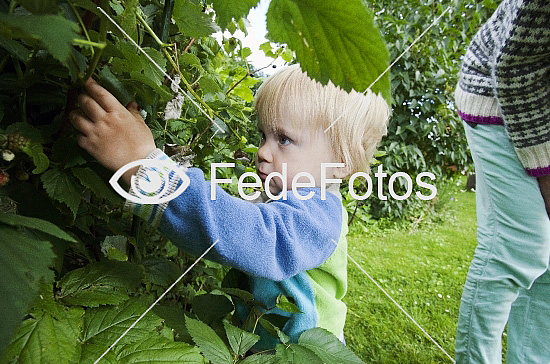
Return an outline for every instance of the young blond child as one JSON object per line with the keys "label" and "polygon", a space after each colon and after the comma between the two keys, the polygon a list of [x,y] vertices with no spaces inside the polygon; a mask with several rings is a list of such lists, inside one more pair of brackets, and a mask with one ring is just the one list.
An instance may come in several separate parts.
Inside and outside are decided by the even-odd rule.
{"label": "young blond child", "polygon": [[[237,268],[248,275],[249,288],[255,298],[267,307],[274,307],[276,298],[281,294],[292,298],[302,313],[291,314],[277,310],[272,312],[290,317],[282,330],[295,342],[304,329],[323,327],[342,339],[347,307],[342,301],[347,289],[346,251],[347,213],[342,203],[338,183],[327,186],[325,199],[321,195],[322,163],[344,163],[344,167],[325,168],[325,179],[342,179],[358,171],[369,171],[369,163],[381,138],[386,132],[389,108],[383,98],[369,91],[365,94],[344,91],[330,83],[324,86],[308,77],[296,64],[281,70],[267,79],[258,90],[255,103],[258,119],[258,129],[262,136],[256,159],[257,172],[263,182],[271,172],[283,173],[286,167],[286,182],[278,177],[272,178],[267,187],[272,195],[287,191],[286,198],[266,200],[264,193],[259,204],[232,197],[216,185],[216,199],[211,201],[211,183],[205,180],[203,172],[197,168],[183,168],[174,163],[174,168],[184,169],[191,182],[183,193],[171,201],[156,205],[137,204],[126,200],[125,208],[145,219],[181,249],[195,255],[202,254],[212,243],[219,241],[206,258]],[[136,103],[130,103],[126,109],[107,91],[92,80],[86,84],[86,93],[79,97],[80,110],[73,112],[71,118],[73,125],[84,134],[78,137],[78,143],[106,167],[115,170],[134,160],[145,158],[166,162],[170,158],[155,146],[150,130],[139,115]],[[300,198],[290,191],[294,184],[308,182],[306,177],[294,178],[300,172],[309,173],[314,179],[315,187],[298,188],[300,196],[310,195],[308,199]],[[255,349],[273,348],[278,340],[258,328],[261,339]],[[136,185],[146,180],[147,166],[126,173],[123,177],[128,185],[132,174],[136,173]],[[169,171],[168,190],[173,192],[182,181],[177,173]],[[336,120],[334,125],[324,132]]]}

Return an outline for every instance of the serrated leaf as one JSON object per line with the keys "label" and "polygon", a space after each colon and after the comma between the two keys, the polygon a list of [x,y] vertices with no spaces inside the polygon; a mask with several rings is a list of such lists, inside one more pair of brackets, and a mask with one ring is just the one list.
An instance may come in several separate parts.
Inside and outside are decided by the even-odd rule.
{"label": "serrated leaf", "polygon": [[190,317],[186,317],[186,327],[193,340],[199,347],[204,356],[214,364],[229,364],[234,363],[230,352],[220,337],[216,334],[214,330],[204,323],[198,320],[192,319]]}
{"label": "serrated leaf", "polygon": [[[106,350],[108,348],[102,345],[86,343],[86,344],[81,345],[81,353],[80,357],[78,361],[79,364],[95,364],[96,361]],[[119,364],[114,351],[112,349],[101,359],[100,364]]]}
{"label": "serrated leaf", "polygon": [[197,38],[208,36],[213,33],[219,31],[219,27],[214,23],[212,21],[211,15],[208,14],[202,11],[202,6],[194,4],[188,0],[175,0],[174,9],[172,15],[180,31],[186,36]]}
{"label": "serrated leaf", "polygon": [[129,36],[137,42],[137,28],[136,24],[137,20],[136,14],[139,3],[139,0],[124,0],[124,10],[122,14],[118,17],[120,25]]}
{"label": "serrated leaf", "polygon": [[276,303],[276,307],[286,312],[293,313],[302,313],[302,311],[294,304],[289,301],[287,297],[283,295],[279,295],[277,298]]}
{"label": "serrated leaf", "polygon": [[0,46],[9,52],[9,53],[25,63],[29,60],[30,50],[28,49],[19,42],[12,39],[7,38],[3,37],[0,37]]}
{"label": "serrated leaf", "polygon": [[184,53],[179,56],[178,61],[180,65],[185,65],[196,69],[200,72],[204,72],[204,70],[202,66],[199,58],[195,55],[191,53]]}
{"label": "serrated leaf", "polygon": [[302,346],[298,344],[289,344],[287,345],[277,344],[276,349],[276,357],[284,363],[295,364],[324,364],[324,361],[320,358],[312,351],[307,348]]}
{"label": "serrated leaf", "polygon": [[126,345],[118,352],[117,359],[119,364],[148,363],[179,364],[184,363],[197,364],[206,362],[197,348],[182,342],[175,342],[164,337],[158,337],[145,340],[134,344]]}
{"label": "serrated leaf", "polygon": [[243,361],[239,362],[239,364],[276,364],[280,363],[279,359],[274,355],[270,354],[255,354],[245,358]]}
{"label": "serrated leaf", "polygon": [[173,283],[177,279],[181,273],[181,271],[177,265],[177,264],[170,260],[166,259],[153,257],[148,257],[150,258],[145,258],[142,262],[145,268],[145,277],[147,281],[153,284],[158,285],[163,287],[167,287]]}
{"label": "serrated leaf", "polygon": [[325,362],[330,363],[355,364],[359,364],[364,363],[357,356],[334,335],[325,329],[318,327],[303,332],[298,339],[299,344],[311,350]]}
{"label": "serrated leaf", "polygon": [[275,337],[278,337],[280,341],[284,344],[288,343],[290,339],[288,335],[287,335],[278,327],[273,324],[273,323],[262,317],[259,321],[260,325],[269,333]]}
{"label": "serrated leaf", "polygon": [[215,320],[223,318],[233,311],[234,307],[231,301],[226,297],[222,295],[216,295],[208,293],[206,294],[195,296],[192,303],[192,309],[199,319],[207,324],[211,324]]}
{"label": "serrated leaf", "polygon": [[28,147],[24,148],[23,147],[23,151],[33,159],[33,163],[35,164],[36,168],[32,170],[32,174],[39,174],[45,171],[49,166],[50,162],[48,158],[44,152],[43,153],[43,148],[41,144],[35,142],[31,142]]}
{"label": "serrated leaf", "polygon": [[88,307],[96,307],[103,304],[118,304],[128,299],[128,291],[133,291],[138,287],[142,280],[143,276],[143,270],[138,266],[129,262],[124,262],[104,261],[106,262],[93,263],[86,266],[69,272],[58,282],[58,287],[61,287],[60,299],[67,304],[72,305],[80,305]]}
{"label": "serrated leaf", "polygon": [[[83,342],[97,345],[104,351],[128,329],[145,311],[147,307],[141,302],[136,299],[131,299],[117,306],[105,306],[87,309],[84,318],[84,323],[82,333],[82,338]],[[149,311],[119,342],[119,344],[128,344],[144,340],[152,337],[155,332],[155,328],[161,324],[163,320]]]}
{"label": "serrated leaf", "polygon": [[60,12],[60,8],[57,5],[55,0],[18,0],[17,2],[25,8],[30,12],[34,14],[56,14]]}
{"label": "serrated leaf", "polygon": [[119,102],[123,105],[127,105],[133,98],[132,94],[128,91],[124,84],[112,73],[108,65],[105,65],[99,73],[98,83],[105,88],[116,97]]}
{"label": "serrated leaf", "polygon": [[0,216],[0,223],[4,223],[13,226],[23,226],[27,227],[31,229],[38,230],[63,240],[76,243],[77,241],[71,236],[54,224],[48,221],[36,218],[31,217],[27,217],[15,214],[3,213]]}
{"label": "serrated leaf", "polygon": [[[17,228],[0,222],[0,305],[2,313],[0,317],[0,351],[8,344],[14,331],[19,324],[22,317],[37,294],[41,279],[45,282],[52,282],[54,278],[53,271],[49,268],[55,257],[49,242],[34,239],[25,232],[25,228]],[[0,214],[5,218],[6,214]]]}
{"label": "serrated leaf", "polygon": [[50,52],[52,56],[64,64],[69,61],[73,39],[80,38],[79,33],[79,25],[60,16],[56,15],[9,15],[0,13],[0,34],[9,38],[22,39],[32,42],[38,40],[40,44]]}
{"label": "serrated leaf", "polygon": [[128,257],[126,253],[126,249],[128,241],[128,239],[124,236],[117,235],[119,236],[107,236],[101,244],[101,250],[104,255],[108,258],[112,260],[121,261],[127,261]]}
{"label": "serrated leaf", "polygon": [[84,186],[88,188],[98,197],[107,199],[115,204],[122,202],[122,200],[119,195],[114,193],[111,187],[109,187],[99,175],[91,169],[87,167],[83,168],[71,168],[71,172],[73,173]]}
{"label": "serrated leaf", "polygon": [[227,29],[228,25],[233,19],[238,20],[243,17],[247,16],[251,8],[256,6],[260,0],[235,0],[231,1],[223,0],[210,0],[215,11],[216,15],[216,21],[220,26],[223,30]]}
{"label": "serrated leaf", "polygon": [[229,343],[233,352],[238,355],[242,355],[246,353],[255,343],[259,341],[260,336],[246,331],[232,325],[226,321],[223,322]]}
{"label": "serrated leaf", "polygon": [[205,94],[215,94],[221,91],[221,88],[213,77],[209,75],[204,75],[199,81],[200,87],[204,95]]}
{"label": "serrated leaf", "polygon": [[68,172],[59,168],[54,168],[47,171],[41,175],[41,180],[43,183],[44,188],[49,196],[54,199],[67,205],[73,213],[73,216],[76,217],[78,209],[82,196],[82,192],[80,186]]}
{"label": "serrated leaf", "polygon": [[[112,63],[112,68],[114,72],[118,74],[129,73],[132,81],[138,81],[149,86],[159,94],[162,99],[170,99],[172,95],[166,86],[163,86],[164,74],[143,52],[137,52],[132,44],[122,41],[117,43],[117,48],[124,54],[124,59],[119,58],[115,58]],[[162,70],[166,71],[166,59],[162,53],[154,48],[144,47],[145,52]]]}
{"label": "serrated leaf", "polygon": [[[302,68],[311,77],[326,85],[329,80],[347,91],[354,89],[359,92],[365,91],[371,84],[389,65],[389,55],[380,32],[375,25],[372,13],[362,0],[333,1],[317,0],[304,1],[296,0],[272,0],[267,13],[267,38],[274,42],[285,43],[296,52],[296,57]],[[388,72],[371,89],[376,93],[381,92],[386,100],[391,100],[390,93],[391,89]]]}
{"label": "serrated leaf", "polygon": [[35,307],[32,313],[32,317],[22,322],[10,345],[5,352],[5,358],[16,363],[64,363],[73,362],[79,354],[78,339],[82,324],[82,317],[85,311],[81,308],[68,308],[56,303],[53,297],[53,288],[51,284],[43,284],[40,291],[40,298],[35,303]]}
{"label": "serrated leaf", "polygon": [[240,289],[236,288],[231,288],[221,287],[223,288],[218,288],[223,292],[236,297],[240,299],[246,304],[254,299],[254,298],[253,294],[245,290]]}
{"label": "serrated leaf", "polygon": [[166,305],[158,304],[153,307],[152,311],[157,315],[162,318],[167,326],[175,330],[179,334],[181,341],[190,342],[192,340],[187,331],[187,329],[185,326],[185,316],[183,308],[179,306],[173,305]]}

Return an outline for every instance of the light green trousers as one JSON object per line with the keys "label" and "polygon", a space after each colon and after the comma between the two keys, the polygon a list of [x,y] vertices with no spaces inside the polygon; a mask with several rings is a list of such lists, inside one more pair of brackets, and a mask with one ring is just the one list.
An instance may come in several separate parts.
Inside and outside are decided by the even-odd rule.
{"label": "light green trousers", "polygon": [[502,363],[501,338],[507,322],[508,326],[507,364],[527,363],[550,364],[550,273],[548,269],[550,258],[550,223],[536,179],[526,174],[502,125],[488,125],[478,124],[475,128],[463,123],[475,166],[476,174],[477,245],[464,287],[459,314],[456,343],[456,360],[458,364],[475,363],[485,364]]}

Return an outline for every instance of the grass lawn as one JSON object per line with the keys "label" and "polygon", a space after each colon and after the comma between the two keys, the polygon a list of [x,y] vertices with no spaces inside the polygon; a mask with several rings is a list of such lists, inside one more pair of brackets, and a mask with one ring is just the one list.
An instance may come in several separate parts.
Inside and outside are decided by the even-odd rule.
{"label": "grass lawn", "polygon": [[[438,195],[442,209],[432,221],[425,223],[414,229],[406,228],[381,229],[375,226],[365,231],[359,226],[353,226],[348,236],[349,254],[441,345],[453,358],[456,325],[461,294],[466,275],[476,244],[475,192],[460,192],[465,188],[463,184]],[[348,264],[349,290],[345,299],[348,309],[345,337],[349,347],[367,363],[422,363],[448,363],[452,362],[349,260]]]}

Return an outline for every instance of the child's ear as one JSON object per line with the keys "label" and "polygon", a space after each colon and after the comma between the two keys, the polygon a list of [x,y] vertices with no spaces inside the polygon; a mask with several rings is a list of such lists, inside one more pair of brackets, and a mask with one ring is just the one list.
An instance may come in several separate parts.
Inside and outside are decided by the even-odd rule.
{"label": "child's ear", "polygon": [[343,179],[351,174],[351,168],[347,165],[343,166],[345,167],[338,167],[334,168],[334,176],[337,178]]}

